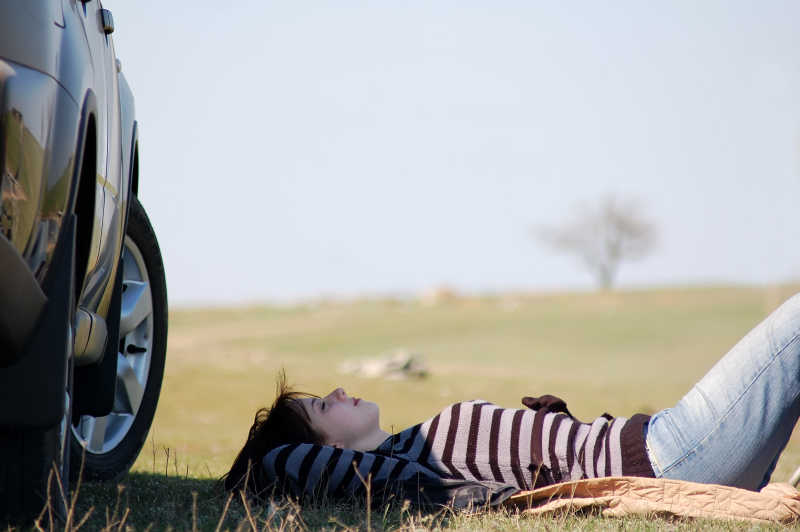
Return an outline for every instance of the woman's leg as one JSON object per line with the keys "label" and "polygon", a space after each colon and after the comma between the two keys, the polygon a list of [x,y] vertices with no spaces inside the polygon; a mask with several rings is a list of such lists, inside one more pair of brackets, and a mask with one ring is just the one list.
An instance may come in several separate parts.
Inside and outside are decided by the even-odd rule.
{"label": "woman's leg", "polygon": [[800,293],[787,301],[747,335],[727,354],[672,408],[657,413],[650,421],[646,438],[649,454],[657,476],[668,478],[735,486],[755,490],[767,484],[780,454],[786,445],[800,413]]}

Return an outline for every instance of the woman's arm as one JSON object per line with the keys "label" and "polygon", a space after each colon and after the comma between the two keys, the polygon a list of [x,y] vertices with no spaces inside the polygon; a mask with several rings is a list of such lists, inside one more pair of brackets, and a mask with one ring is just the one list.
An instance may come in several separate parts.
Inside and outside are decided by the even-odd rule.
{"label": "woman's arm", "polygon": [[365,494],[369,484],[372,501],[387,500],[391,498],[407,499],[417,505],[449,505],[456,508],[497,504],[519,490],[515,487],[494,482],[477,482],[458,479],[445,478],[419,463],[379,453],[357,451],[312,444],[296,444],[281,446],[269,452],[262,462],[269,489],[287,492],[298,497],[324,495],[337,498]]}

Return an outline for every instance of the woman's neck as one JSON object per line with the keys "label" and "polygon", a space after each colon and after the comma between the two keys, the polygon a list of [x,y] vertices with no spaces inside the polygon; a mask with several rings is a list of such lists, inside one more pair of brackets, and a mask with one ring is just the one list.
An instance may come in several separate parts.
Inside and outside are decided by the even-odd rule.
{"label": "woman's neck", "polygon": [[390,434],[378,428],[375,431],[365,436],[355,443],[352,447],[354,450],[363,451],[370,451],[375,449],[381,445],[390,435]]}

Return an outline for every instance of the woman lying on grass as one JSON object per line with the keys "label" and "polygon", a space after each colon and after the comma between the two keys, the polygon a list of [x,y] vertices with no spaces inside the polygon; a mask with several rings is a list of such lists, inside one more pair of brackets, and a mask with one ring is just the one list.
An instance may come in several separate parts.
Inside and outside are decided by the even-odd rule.
{"label": "woman lying on grass", "polygon": [[484,401],[471,401],[453,404],[431,418],[391,436],[380,428],[377,404],[348,395],[340,387],[323,398],[288,390],[283,374],[279,380],[278,397],[270,409],[258,410],[246,443],[223,481],[226,489],[246,489],[255,493],[278,484],[297,495],[324,490],[333,495],[353,493],[363,488],[368,475],[374,485],[385,488],[400,484],[428,487],[429,494],[444,486],[443,496],[453,495],[447,487],[482,486],[490,488],[489,499],[496,493],[531,489],[558,482],[605,476],[658,477],[724,485],[756,490],[766,485],[800,415],[800,293],[783,304],[727,353],[677,404],[650,417],[639,413],[629,418],[604,416],[585,424],[570,415],[565,403],[554,396],[526,397],[521,400],[527,409],[506,409]]}

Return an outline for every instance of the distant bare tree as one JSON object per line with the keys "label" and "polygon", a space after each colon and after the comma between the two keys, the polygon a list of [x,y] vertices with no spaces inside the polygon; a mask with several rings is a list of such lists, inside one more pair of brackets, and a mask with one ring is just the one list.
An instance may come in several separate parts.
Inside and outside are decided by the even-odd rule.
{"label": "distant bare tree", "polygon": [[595,277],[600,289],[608,289],[612,287],[621,262],[643,258],[652,250],[656,242],[656,230],[654,224],[644,217],[632,201],[621,201],[613,197],[607,197],[594,206],[580,208],[572,218],[557,226],[539,228],[536,232],[542,241],[559,251],[577,255],[586,267]]}

